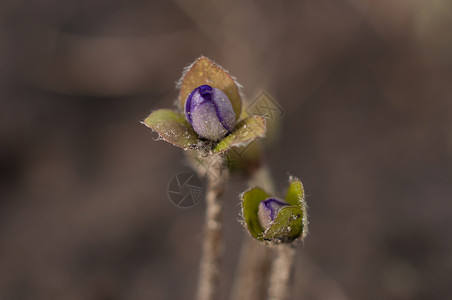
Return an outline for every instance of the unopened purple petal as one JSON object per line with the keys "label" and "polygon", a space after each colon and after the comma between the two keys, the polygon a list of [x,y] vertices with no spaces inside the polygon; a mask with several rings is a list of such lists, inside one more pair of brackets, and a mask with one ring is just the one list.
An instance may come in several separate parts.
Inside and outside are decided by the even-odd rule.
{"label": "unopened purple petal", "polygon": [[265,229],[273,222],[279,210],[285,206],[288,206],[289,204],[285,202],[275,198],[269,198],[259,203],[258,211],[258,218],[261,226]]}
{"label": "unopened purple petal", "polygon": [[207,85],[203,85],[193,90],[187,98],[185,105],[185,112],[186,118],[190,123],[195,131],[200,137],[216,141],[220,140],[234,129],[235,125],[235,114],[228,98],[222,91],[216,88],[213,88]]}
{"label": "unopened purple petal", "polygon": [[216,107],[217,115],[220,121],[223,126],[228,132],[228,133],[232,132],[235,126],[236,118],[232,105],[229,99],[224,92],[218,89],[213,88],[213,101]]}

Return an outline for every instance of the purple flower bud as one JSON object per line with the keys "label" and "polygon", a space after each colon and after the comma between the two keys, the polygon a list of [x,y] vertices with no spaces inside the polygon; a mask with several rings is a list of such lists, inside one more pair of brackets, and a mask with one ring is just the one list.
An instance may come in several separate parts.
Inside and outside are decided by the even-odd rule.
{"label": "purple flower bud", "polygon": [[280,200],[273,198],[269,198],[265,200],[260,202],[258,208],[258,217],[260,224],[264,230],[269,227],[269,226],[274,220],[279,210],[285,206],[288,206],[289,204]]}
{"label": "purple flower bud", "polygon": [[185,115],[187,120],[192,126],[194,130],[200,137],[211,140],[216,141],[220,140],[234,129],[236,122],[235,114],[230,101],[224,92],[208,85],[202,85],[193,90],[186,99],[185,106]]}

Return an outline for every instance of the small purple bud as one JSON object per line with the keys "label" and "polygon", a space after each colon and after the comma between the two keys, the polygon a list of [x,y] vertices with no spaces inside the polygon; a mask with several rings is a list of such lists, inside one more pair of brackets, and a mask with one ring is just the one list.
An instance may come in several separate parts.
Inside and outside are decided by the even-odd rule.
{"label": "small purple bud", "polygon": [[272,222],[273,222],[279,210],[285,206],[288,206],[289,204],[280,200],[273,198],[269,198],[259,203],[258,212],[258,216],[259,222],[262,227],[264,230],[268,228],[271,223]]}
{"label": "small purple bud", "polygon": [[224,92],[208,85],[202,85],[193,90],[186,99],[185,106],[185,115],[187,120],[192,126],[194,130],[200,137],[211,140],[216,141],[220,140],[234,129],[236,122],[235,114],[230,101]]}

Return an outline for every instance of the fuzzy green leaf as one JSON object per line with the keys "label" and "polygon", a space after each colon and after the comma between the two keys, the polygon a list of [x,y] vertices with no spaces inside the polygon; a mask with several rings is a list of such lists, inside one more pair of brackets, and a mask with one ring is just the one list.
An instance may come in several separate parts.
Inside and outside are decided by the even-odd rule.
{"label": "fuzzy green leaf", "polygon": [[239,91],[238,85],[228,72],[208,58],[202,56],[196,60],[193,64],[187,67],[179,83],[180,91],[179,100],[180,106],[183,110],[188,95],[196,88],[202,85],[208,85],[221,90],[226,94],[230,101],[234,110],[237,120],[240,116],[242,103]]}
{"label": "fuzzy green leaf", "polygon": [[265,240],[269,240],[275,243],[283,243],[290,242],[303,235],[303,230],[304,225],[303,220],[303,212],[301,208],[297,206],[288,206],[282,208],[278,213],[269,228],[264,232],[263,237]]}
{"label": "fuzzy green leaf", "polygon": [[163,109],[152,112],[142,123],[158,133],[160,138],[172,144],[185,150],[195,148],[199,141],[198,137],[183,115],[168,109]]}
{"label": "fuzzy green leaf", "polygon": [[290,183],[286,194],[285,201],[291,205],[295,205],[301,207],[303,203],[304,199],[304,190],[303,186],[301,182],[298,178],[294,177],[291,176],[289,180]]}
{"label": "fuzzy green leaf", "polygon": [[219,153],[224,152],[235,146],[243,146],[257,138],[265,135],[266,127],[264,117],[254,116],[241,121],[236,127],[232,133],[227,136],[216,145],[213,150],[214,153]]}
{"label": "fuzzy green leaf", "polygon": [[244,216],[247,227],[252,236],[258,239],[262,237],[263,229],[260,224],[258,218],[258,211],[259,203],[269,197],[269,196],[266,192],[261,189],[256,187],[245,192],[241,195],[242,201],[243,216]]}

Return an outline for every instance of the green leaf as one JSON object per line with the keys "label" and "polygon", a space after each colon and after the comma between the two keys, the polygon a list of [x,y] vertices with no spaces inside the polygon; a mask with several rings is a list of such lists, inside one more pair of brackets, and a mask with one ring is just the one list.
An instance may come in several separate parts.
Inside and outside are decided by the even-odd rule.
{"label": "green leaf", "polygon": [[300,207],[296,206],[287,206],[282,208],[278,213],[268,229],[263,233],[263,239],[271,241],[275,243],[285,243],[290,242],[303,235],[303,230],[304,226],[303,217],[303,211]]}
{"label": "green leaf", "polygon": [[261,189],[256,187],[245,192],[241,195],[242,201],[243,216],[244,216],[247,227],[252,236],[258,239],[262,237],[263,229],[260,224],[258,218],[258,211],[259,203],[269,197],[269,196],[266,192]]}
{"label": "green leaf", "polygon": [[264,117],[254,116],[241,121],[236,127],[232,133],[227,136],[216,145],[213,150],[214,153],[219,153],[224,152],[235,146],[243,146],[257,138],[265,135],[266,127]]}
{"label": "green leaf", "polygon": [[179,100],[181,109],[183,109],[185,104],[186,99],[191,92],[196,88],[202,85],[208,85],[220,89],[228,96],[233,108],[237,119],[240,117],[242,103],[238,86],[234,79],[228,72],[208,58],[203,56],[196,60],[193,64],[187,67],[179,83],[180,91]]}
{"label": "green leaf", "polygon": [[298,178],[291,176],[289,180],[290,183],[286,194],[285,201],[291,205],[295,205],[301,207],[301,209],[304,201],[304,190],[303,186],[301,182]]}
{"label": "green leaf", "polygon": [[158,133],[160,138],[176,146],[184,149],[184,150],[196,148],[199,140],[196,134],[183,115],[168,109],[163,109],[152,112],[142,123]]}

